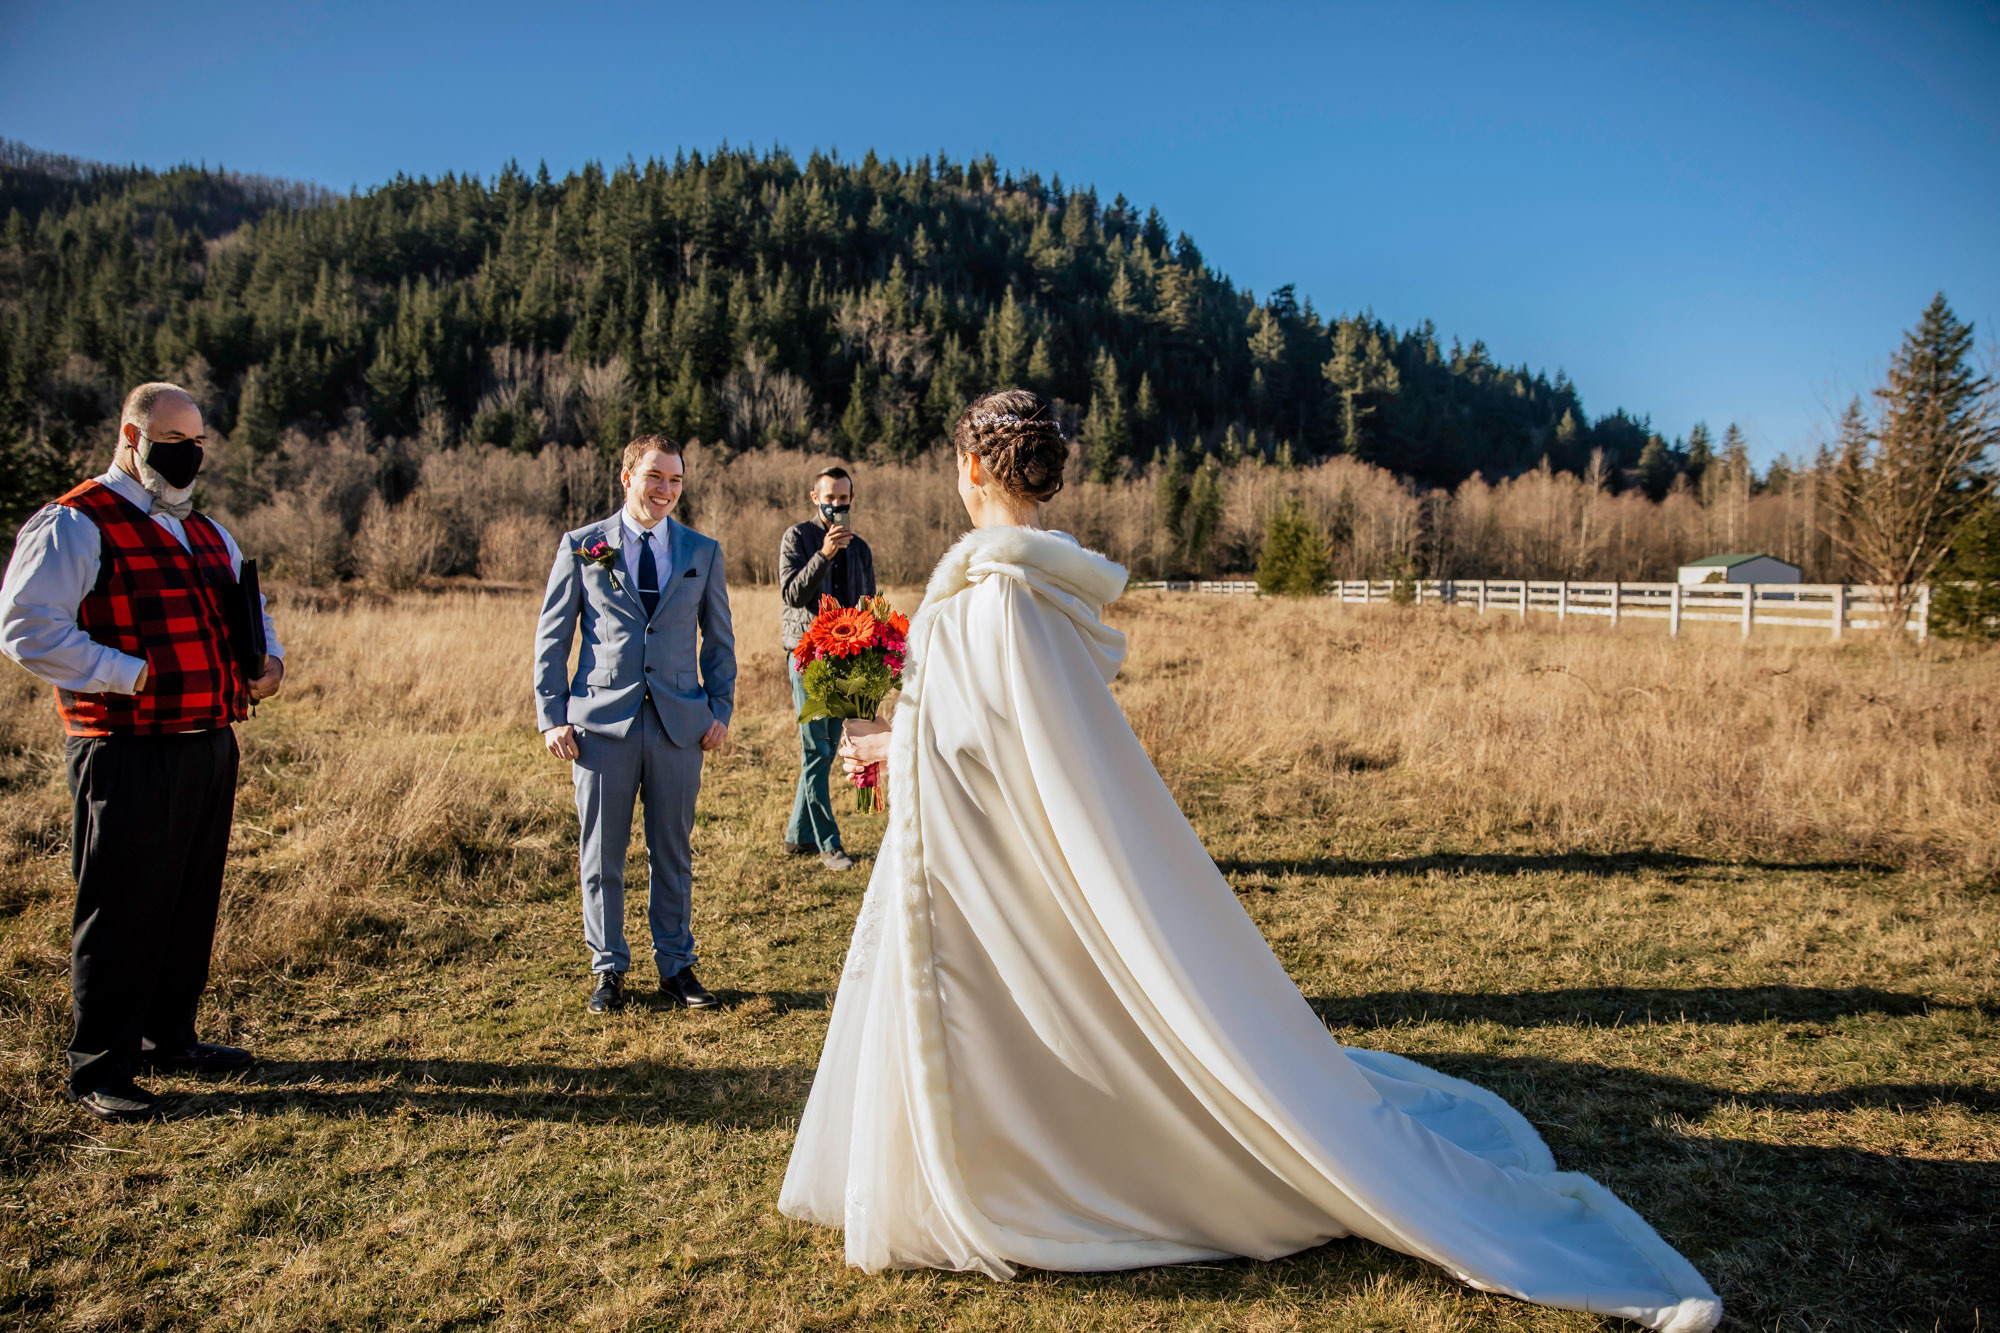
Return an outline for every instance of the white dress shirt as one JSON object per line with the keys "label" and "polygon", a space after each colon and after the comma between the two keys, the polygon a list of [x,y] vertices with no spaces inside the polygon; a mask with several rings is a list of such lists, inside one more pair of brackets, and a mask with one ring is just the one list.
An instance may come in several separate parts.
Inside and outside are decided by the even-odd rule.
{"label": "white dress shirt", "polygon": [[664,596],[670,571],[668,531],[664,517],[650,529],[641,527],[628,510],[620,507],[621,524],[626,537],[620,551],[620,561],[625,583],[636,595],[639,588],[638,561],[641,542],[650,539],[652,543],[659,591]]}
{"label": "white dress shirt", "polygon": [[[100,569],[102,535],[95,521],[77,508],[50,503],[34,514],[21,529],[0,587],[0,650],[38,677],[59,688],[90,693],[132,694],[145,660],[94,641],[76,621],[81,602],[96,584]],[[191,549],[181,520],[153,510],[153,496],[139,481],[115,466],[98,480],[141,509],[185,548]],[[211,518],[225,545],[232,572],[240,574],[242,555],[232,536]],[[267,609],[262,613],[269,655],[282,659],[284,653]]]}

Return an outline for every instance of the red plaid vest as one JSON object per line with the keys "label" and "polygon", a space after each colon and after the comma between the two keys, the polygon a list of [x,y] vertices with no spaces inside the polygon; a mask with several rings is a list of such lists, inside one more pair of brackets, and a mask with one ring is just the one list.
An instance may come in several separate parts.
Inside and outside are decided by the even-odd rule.
{"label": "red plaid vest", "polygon": [[94,641],[147,660],[150,669],[145,688],[136,695],[58,690],[58,707],[69,734],[78,736],[157,735],[216,729],[248,716],[248,684],[229,650],[218,594],[236,582],[221,532],[204,516],[192,513],[183,523],[189,549],[119,493],[93,479],[82,483],[55,501],[89,515],[101,533],[100,573],[96,585],[80,604],[77,622]]}

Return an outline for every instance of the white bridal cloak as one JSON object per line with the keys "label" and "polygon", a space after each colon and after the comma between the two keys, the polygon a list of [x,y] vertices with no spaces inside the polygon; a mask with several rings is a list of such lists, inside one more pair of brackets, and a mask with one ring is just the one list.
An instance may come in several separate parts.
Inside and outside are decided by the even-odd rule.
{"label": "white bridal cloak", "polygon": [[1109,1270],[1230,1256],[1275,1258],[1351,1233],[1427,1260],[1478,1288],[1681,1332],[1712,1328],[1721,1305],[1696,1270],[1631,1210],[1587,1175],[1559,1172],[1537,1131],[1498,1096],[1398,1056],[1340,1046],[1306,1004],[1183,817],[1107,687],[1122,661],[1125,639],[1099,618],[1124,585],[1123,569],[1062,535],[1021,528],[976,529],[945,556],[912,623],[910,663],[891,738],[888,826],[843,970],[822,1057],[779,1202],[785,1214],[844,1229],[847,1260],[860,1268],[935,1267],[1010,1277],[1016,1264],[1056,1270]]}

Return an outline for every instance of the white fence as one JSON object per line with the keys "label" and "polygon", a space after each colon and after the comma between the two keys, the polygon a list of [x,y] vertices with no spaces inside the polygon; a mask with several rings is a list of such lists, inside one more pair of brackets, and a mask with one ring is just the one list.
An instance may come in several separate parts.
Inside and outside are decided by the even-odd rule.
{"label": "white fence", "polygon": [[[1883,629],[1894,611],[1881,589],[1866,585],[1637,583],[1614,581],[1466,580],[1420,580],[1404,584],[1416,604],[1516,615],[1525,620],[1530,612],[1555,615],[1559,623],[1571,616],[1601,616],[1615,626],[1626,618],[1667,620],[1670,635],[1678,637],[1684,621],[1736,622],[1747,640],[1757,627],[1785,627],[1824,631],[1838,641],[1848,629]],[[1135,590],[1187,591],[1225,595],[1256,595],[1254,580],[1137,582],[1128,586]],[[1395,600],[1395,581],[1343,581],[1328,585],[1324,595],[1349,603],[1387,603]],[[1921,642],[1927,638],[1930,588],[1922,585],[1905,625]]]}

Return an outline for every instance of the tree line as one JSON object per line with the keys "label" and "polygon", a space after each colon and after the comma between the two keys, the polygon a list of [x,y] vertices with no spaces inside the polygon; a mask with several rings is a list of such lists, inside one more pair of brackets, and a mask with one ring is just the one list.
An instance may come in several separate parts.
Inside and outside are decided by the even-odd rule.
{"label": "tree line", "polygon": [[[59,470],[76,450],[96,443],[124,385],[163,375],[191,386],[230,443],[268,458],[289,434],[317,440],[358,421],[375,437],[536,450],[550,444],[612,449],[642,429],[738,450],[769,444],[879,460],[909,459],[941,444],[963,401],[994,384],[1024,384],[1059,400],[1100,481],[1124,475],[1165,451],[1302,464],[1341,455],[1385,467],[1428,487],[1521,472],[1546,457],[1557,470],[1582,473],[1598,455],[1613,477],[1661,491],[1702,460],[1696,443],[1670,444],[1623,410],[1591,420],[1567,376],[1500,364],[1482,342],[1444,344],[1429,322],[1401,331],[1368,314],[1325,317],[1285,286],[1261,299],[1236,287],[1156,211],[982,159],[899,161],[731,149],[553,176],[508,165],[492,178],[398,179],[348,196],[196,166],[165,171],[101,166],[0,146],[0,440],[15,479]],[[12,520],[33,495],[2,496]]]}
{"label": "tree line", "polygon": [[[594,477],[632,434],[654,429],[694,443],[713,466],[772,449],[924,471],[966,399],[996,384],[1025,384],[1055,399],[1074,438],[1078,520],[1146,573],[1243,572],[1258,564],[1274,514],[1287,518],[1279,546],[1346,575],[1660,577],[1662,562],[1716,550],[1767,549],[1819,578],[1913,583],[1995,544],[1989,494],[1993,385],[1971,365],[1972,335],[1939,296],[1910,335],[1871,411],[1857,403],[1818,456],[1757,468],[1736,425],[1669,441],[1623,409],[1592,419],[1567,376],[1499,364],[1482,342],[1444,346],[1430,322],[1400,330],[1366,313],[1325,318],[1287,286],[1261,300],[1233,285],[1155,211],[981,159],[859,160],[730,149],[604,169],[397,180],[351,195],[203,166],[162,171],[80,162],[0,141],[0,524],[8,529],[106,450],[119,398],[130,383],[164,376],[194,391],[218,440],[205,503],[236,516],[290,514],[314,532],[302,569],[344,576],[427,522],[390,516],[451,453],[550,459],[550,478]],[[475,574],[483,566],[477,533],[372,565]],[[528,532],[582,504],[559,479],[560,495],[521,504]]]}

